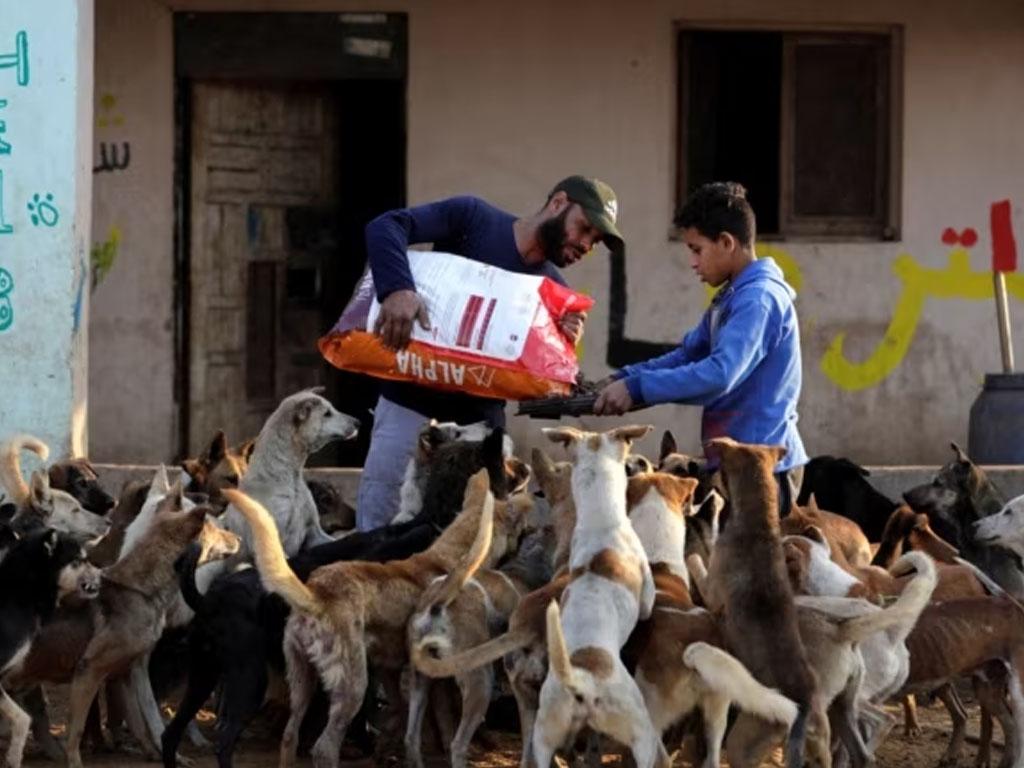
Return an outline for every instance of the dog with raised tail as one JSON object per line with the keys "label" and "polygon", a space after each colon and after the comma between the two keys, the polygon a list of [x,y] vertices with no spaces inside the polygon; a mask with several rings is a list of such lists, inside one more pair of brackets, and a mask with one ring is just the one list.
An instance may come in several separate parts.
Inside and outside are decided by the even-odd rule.
{"label": "dog with raised tail", "polygon": [[548,438],[565,445],[573,463],[572,484],[577,516],[570,553],[570,583],[561,596],[562,609],[553,601],[546,613],[546,634],[550,666],[541,690],[533,737],[533,753],[539,768],[548,768],[556,750],[565,747],[584,726],[629,747],[638,768],[669,765],[669,758],[651,721],[638,688],[619,656],[638,620],[650,618],[656,591],[644,549],[626,514],[627,477],[624,464],[633,441],[648,434],[650,426],[623,426],[604,433],[590,433],[567,427],[544,430]]}
{"label": "dog with raised tail", "polygon": [[286,626],[283,646],[289,681],[291,712],[281,743],[281,768],[295,765],[299,728],[320,680],[330,700],[329,721],[312,749],[316,766],[338,766],[341,743],[349,724],[364,700],[371,664],[380,674],[391,702],[401,701],[399,675],[409,660],[405,629],[424,591],[436,578],[453,571],[484,529],[493,525],[493,534],[483,565],[490,568],[517,545],[532,503],[523,495],[498,503],[490,490],[487,470],[481,470],[468,480],[462,511],[428,550],[403,560],[384,563],[338,562],[317,569],[305,584],[296,576],[285,556],[279,531],[266,508],[238,491],[224,491],[230,503],[243,515],[251,529],[256,566],[265,588],[282,596],[292,608]]}

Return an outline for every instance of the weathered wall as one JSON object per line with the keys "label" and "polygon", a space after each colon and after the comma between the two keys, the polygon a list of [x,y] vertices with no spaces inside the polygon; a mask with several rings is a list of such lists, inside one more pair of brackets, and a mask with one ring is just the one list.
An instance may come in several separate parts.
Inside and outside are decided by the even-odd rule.
{"label": "weathered wall", "polygon": [[[517,3],[309,0],[300,5],[282,0],[180,0],[171,6],[184,10],[383,10],[409,12],[410,45],[408,199],[415,203],[457,193],[477,193],[512,211],[534,210],[555,180],[573,171],[598,175],[613,185],[620,196],[620,224],[629,241],[627,337],[670,343],[697,321],[707,298],[689,272],[684,246],[667,238],[674,199],[676,81],[674,21],[748,21],[814,25],[901,24],[904,32],[901,242],[788,242],[760,244],[801,278],[798,306],[803,325],[805,385],[800,424],[811,453],[841,452],[868,463],[937,463],[946,458],[948,439],[965,441],[968,410],[985,372],[999,369],[990,276],[989,205],[1009,198],[1016,231],[1024,234],[1024,132],[1020,131],[1024,85],[1024,6],[1010,0],[994,0],[979,8],[950,0],[928,3],[913,0],[815,3],[799,0],[766,3],[753,0],[624,3]],[[598,299],[588,326],[582,366],[590,377],[604,375],[609,281],[608,259],[597,254],[568,273],[569,281]],[[149,42],[146,58],[117,56],[115,69],[147,93],[168,95],[169,57],[169,26],[162,16],[132,31]],[[666,405],[642,414],[643,419],[675,429],[684,448],[697,449],[697,410]],[[105,415],[93,408],[97,449],[117,459],[137,458],[153,448],[148,441],[108,448],[107,437],[121,427],[112,410]],[[940,239],[945,228],[977,230],[976,244],[956,254],[975,275],[949,271],[952,248]],[[124,389],[118,409],[167,411],[167,400]],[[148,244],[138,259],[164,270],[170,254],[168,241]],[[145,189],[170,196],[170,170],[147,170]],[[169,112],[145,116],[138,132],[169,131]],[[537,421],[512,426],[521,443],[535,440]],[[1018,340],[1024,333],[1024,306],[1011,303]],[[1024,299],[1024,280],[1012,277],[1011,294]],[[112,366],[112,347],[93,366]],[[97,58],[114,55],[100,39]],[[148,310],[133,323],[154,322]],[[514,25],[517,35],[491,34]],[[160,378],[145,373],[148,390]]]}
{"label": "weathered wall", "polygon": [[57,457],[86,452],[86,394],[88,298],[86,290],[91,191],[88,166],[91,124],[93,12],[91,0],[56,0],[50,3],[10,3],[0,17],[0,362],[0,440],[18,432],[29,432],[43,439]]}
{"label": "weathered wall", "polygon": [[100,461],[119,460],[162,461],[174,454],[177,412],[173,398],[174,355],[173,340],[173,76],[171,11],[153,0],[97,0],[96,82],[94,103],[93,180],[94,195],[92,251],[94,259],[93,309],[89,330],[91,366],[89,378],[91,440],[91,457]]}

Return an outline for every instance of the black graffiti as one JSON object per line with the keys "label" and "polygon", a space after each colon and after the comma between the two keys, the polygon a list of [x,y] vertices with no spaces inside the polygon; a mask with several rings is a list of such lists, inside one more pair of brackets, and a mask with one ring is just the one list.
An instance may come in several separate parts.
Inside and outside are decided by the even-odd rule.
{"label": "black graffiti", "polygon": [[625,334],[627,311],[626,267],[624,254],[610,254],[610,291],[608,333],[608,339],[606,351],[606,361],[609,366],[615,369],[664,354],[674,349],[676,345],[630,339]]}
{"label": "black graffiti", "polygon": [[101,143],[99,147],[100,159],[100,163],[93,168],[93,173],[109,172],[113,172],[129,168],[131,158],[130,147],[130,143],[126,141],[121,143],[121,148],[124,153],[119,153],[117,143]]}

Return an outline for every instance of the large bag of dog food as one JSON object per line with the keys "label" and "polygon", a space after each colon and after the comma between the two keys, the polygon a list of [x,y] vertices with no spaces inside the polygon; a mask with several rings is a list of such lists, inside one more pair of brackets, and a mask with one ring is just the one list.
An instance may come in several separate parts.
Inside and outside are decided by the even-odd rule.
{"label": "large bag of dog food", "polygon": [[426,332],[416,322],[408,348],[399,352],[388,348],[372,332],[380,308],[369,269],[333,329],[319,341],[320,352],[336,367],[381,378],[414,382],[433,389],[463,392],[486,397],[519,400],[567,394],[579,371],[574,349],[557,328],[557,319],[569,312],[584,312],[594,304],[591,299],[544,277],[514,273],[448,253],[410,250],[407,255],[417,292],[426,303],[432,328]]}

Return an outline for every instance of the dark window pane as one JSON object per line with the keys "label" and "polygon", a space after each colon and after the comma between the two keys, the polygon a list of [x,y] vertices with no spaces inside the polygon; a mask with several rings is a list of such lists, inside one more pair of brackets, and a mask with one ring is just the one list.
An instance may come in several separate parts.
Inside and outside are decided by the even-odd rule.
{"label": "dark window pane", "polygon": [[758,232],[778,233],[779,192],[780,98],[782,67],[782,34],[775,32],[687,31],[682,32],[680,49],[687,58],[682,64],[684,96],[680,124],[685,126],[686,145],[683,149],[686,167],[684,196],[704,182],[728,180],[741,183],[748,189],[748,197],[757,215]]}
{"label": "dark window pane", "polygon": [[793,211],[796,216],[828,216],[875,217],[881,214],[881,173],[884,167],[884,146],[888,107],[887,69],[882,45],[873,43],[801,42],[795,46],[794,64]]}

